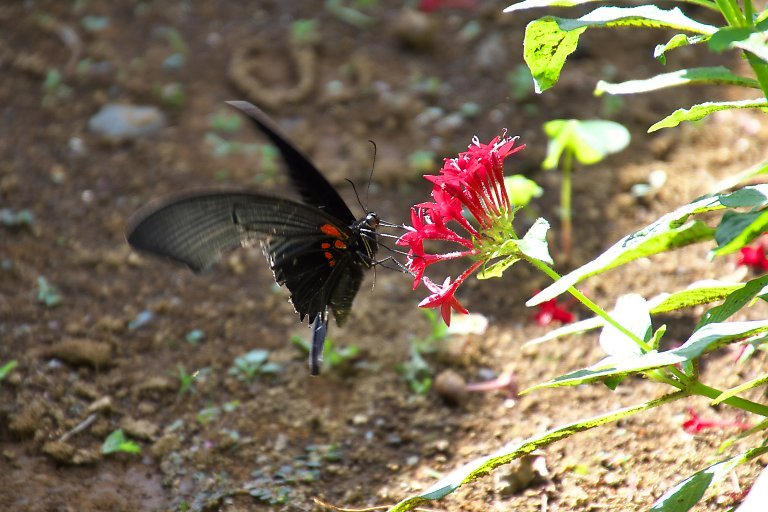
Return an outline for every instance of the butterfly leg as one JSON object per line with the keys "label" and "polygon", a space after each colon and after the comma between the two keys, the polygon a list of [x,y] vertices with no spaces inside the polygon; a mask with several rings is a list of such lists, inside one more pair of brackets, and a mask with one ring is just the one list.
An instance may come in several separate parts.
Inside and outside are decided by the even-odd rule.
{"label": "butterfly leg", "polygon": [[328,323],[328,315],[327,310],[322,313],[317,315],[312,324],[312,342],[310,348],[310,354],[309,358],[310,372],[313,376],[319,375],[321,368],[324,344],[326,336]]}

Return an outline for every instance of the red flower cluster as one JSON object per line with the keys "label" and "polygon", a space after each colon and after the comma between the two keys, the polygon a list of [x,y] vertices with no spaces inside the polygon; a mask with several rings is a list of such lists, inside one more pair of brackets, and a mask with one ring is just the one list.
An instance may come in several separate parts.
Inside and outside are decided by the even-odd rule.
{"label": "red flower cluster", "polygon": [[575,318],[575,315],[564,307],[557,304],[557,299],[554,298],[550,300],[539,304],[537,311],[534,316],[534,318],[538,325],[545,326],[549,325],[553,321],[558,321],[564,324],[573,322]]}
{"label": "red flower cluster", "polygon": [[768,260],[762,247],[760,246],[754,247],[750,246],[746,246],[741,248],[737,257],[737,265],[744,265],[756,269],[768,270]]}
{"label": "red flower cluster", "polygon": [[714,429],[718,429],[735,428],[741,431],[749,430],[753,426],[747,422],[735,420],[731,421],[715,420],[705,420],[698,415],[692,407],[688,411],[688,418],[683,424],[683,429],[690,434],[697,434],[705,430]]}
{"label": "red flower cluster", "polygon": [[[441,308],[442,317],[446,324],[450,324],[451,310],[468,313],[453,295],[468,276],[480,267],[488,258],[483,257],[482,242],[490,240],[497,240],[510,230],[514,209],[509,200],[503,177],[503,162],[506,157],[520,150],[525,146],[515,146],[517,138],[508,137],[504,134],[483,145],[476,138],[466,152],[462,152],[455,159],[446,159],[439,175],[428,175],[424,177],[434,184],[431,195],[434,202],[427,202],[415,205],[411,213],[412,226],[406,226],[407,232],[397,241],[398,245],[409,247],[407,264],[414,277],[414,290],[422,281],[432,294],[420,303],[420,307]],[[476,260],[470,267],[452,282],[449,276],[440,286],[424,276],[425,269],[433,263],[470,256]],[[460,246],[456,251],[439,254],[430,254],[425,251],[424,242],[429,240],[454,243]],[[461,234],[447,225],[454,221],[466,234]],[[471,219],[465,217],[465,209],[471,214]],[[470,220],[474,221],[478,227],[473,226]]]}
{"label": "red flower cluster", "polygon": [[766,258],[766,248],[768,248],[768,235],[763,233],[754,244],[747,246],[741,248],[737,257],[736,264],[750,267],[754,269],[768,270],[768,258]]}

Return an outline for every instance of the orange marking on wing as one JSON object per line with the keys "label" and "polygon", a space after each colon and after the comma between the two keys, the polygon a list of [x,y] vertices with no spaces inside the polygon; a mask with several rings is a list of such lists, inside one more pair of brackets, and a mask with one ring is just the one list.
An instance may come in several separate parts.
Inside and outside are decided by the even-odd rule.
{"label": "orange marking on wing", "polygon": [[338,228],[330,224],[325,224],[320,227],[321,232],[327,235],[338,239],[344,237]]}
{"label": "orange marking on wing", "polygon": [[336,240],[334,243],[334,247],[338,249],[343,249],[347,248],[347,246],[344,242],[340,240]]}
{"label": "orange marking on wing", "polygon": [[332,253],[330,252],[325,252],[324,255],[325,258],[329,260],[333,260],[334,257]]}
{"label": "orange marking on wing", "polygon": [[331,248],[331,244],[326,242],[324,243],[322,243],[321,246],[322,249],[329,249]]}

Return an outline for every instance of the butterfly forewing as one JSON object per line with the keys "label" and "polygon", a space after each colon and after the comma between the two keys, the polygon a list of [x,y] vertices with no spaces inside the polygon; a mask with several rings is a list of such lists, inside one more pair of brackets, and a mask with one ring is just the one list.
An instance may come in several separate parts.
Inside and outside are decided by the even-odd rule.
{"label": "butterfly forewing", "polygon": [[334,188],[303,153],[295,147],[266,114],[252,104],[242,101],[229,101],[228,104],[246,114],[261,132],[263,132],[278,149],[286,162],[288,173],[293,186],[305,202],[321,209],[332,215],[348,226],[357,220]]}
{"label": "butterfly forewing", "polygon": [[134,247],[184,263],[196,271],[203,270],[219,259],[224,252],[254,241],[260,241],[269,260],[277,282],[286,285],[291,293],[291,300],[302,319],[307,315],[312,322],[318,313],[325,311],[328,304],[334,305],[333,294],[336,284],[346,272],[355,273],[362,281],[362,270],[351,264],[352,258],[334,245],[338,239],[322,231],[322,226],[334,226],[332,232],[348,238],[352,235],[348,227],[341,226],[338,220],[314,207],[288,200],[258,194],[226,192],[205,192],[169,200],[162,205],[150,205],[150,214],[144,215],[140,212],[128,232],[128,240]]}

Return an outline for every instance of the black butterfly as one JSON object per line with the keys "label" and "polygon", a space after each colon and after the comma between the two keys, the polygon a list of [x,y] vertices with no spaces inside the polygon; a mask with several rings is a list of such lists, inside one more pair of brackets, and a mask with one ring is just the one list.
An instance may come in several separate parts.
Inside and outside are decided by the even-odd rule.
{"label": "black butterfly", "polygon": [[183,263],[197,273],[212,265],[227,250],[259,240],[269,261],[277,283],[287,286],[292,304],[302,320],[307,316],[313,330],[310,358],[311,375],[319,374],[330,309],[335,316],[337,325],[342,326],[348,318],[353,300],[361,285],[365,270],[373,267],[378,246],[376,230],[379,224],[378,216],[371,212],[358,221],[338,193],[309,160],[288,140],[262,111],[248,102],[233,101],[227,103],[246,114],[279,150],[287,165],[291,182],[304,202],[241,191],[208,191],[188,193],[151,204],[138,212],[130,222],[126,232],[129,244],[135,248]]}

